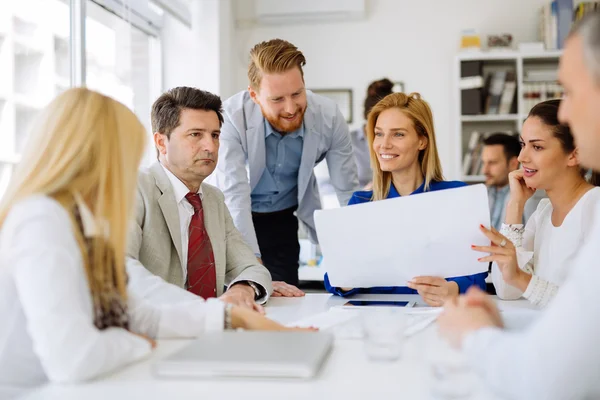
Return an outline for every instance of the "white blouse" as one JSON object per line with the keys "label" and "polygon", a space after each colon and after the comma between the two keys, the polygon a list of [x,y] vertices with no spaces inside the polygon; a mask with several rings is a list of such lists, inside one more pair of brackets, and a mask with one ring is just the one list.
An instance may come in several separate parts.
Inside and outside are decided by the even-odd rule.
{"label": "white blouse", "polygon": [[591,215],[600,203],[600,186],[587,191],[567,215],[561,226],[555,227],[551,221],[553,209],[552,205],[548,199],[543,199],[525,227],[520,224],[511,225],[503,224],[500,232],[512,241],[516,248],[519,267],[533,276],[524,294],[518,289],[505,283],[500,270],[495,262],[492,267],[492,278],[498,297],[502,299],[517,299],[522,296],[537,306],[544,307],[556,294],[558,289],[568,276],[573,259],[584,240],[592,232]]}
{"label": "white blouse", "polygon": [[[70,216],[59,203],[48,197],[39,195],[27,198],[14,206],[9,213],[0,231],[0,317],[2,328],[0,332],[0,399],[9,398],[48,381],[69,383],[90,379],[146,357],[152,351],[149,342],[131,333],[135,332],[154,338],[168,338],[195,337],[207,331],[223,330],[223,303],[217,300],[205,301],[198,297],[181,296],[182,301],[162,307],[147,304],[129,290],[128,299],[130,332],[122,328],[97,329],[93,322],[92,301],[79,247],[74,236]],[[91,212],[80,205],[84,231],[89,237]]]}

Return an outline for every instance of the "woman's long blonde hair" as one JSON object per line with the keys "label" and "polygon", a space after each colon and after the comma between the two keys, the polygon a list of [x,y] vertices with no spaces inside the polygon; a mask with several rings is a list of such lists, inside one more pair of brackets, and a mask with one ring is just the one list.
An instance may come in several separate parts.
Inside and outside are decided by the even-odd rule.
{"label": "woman's long blonde hair", "polygon": [[412,120],[417,134],[427,139],[427,147],[421,151],[418,158],[425,181],[425,191],[429,190],[429,186],[432,181],[443,181],[444,179],[436,145],[432,112],[427,102],[421,98],[420,94],[412,92],[408,95],[401,93],[393,93],[383,98],[373,107],[368,116],[366,129],[369,146],[370,157],[373,174],[373,201],[385,199],[389,193],[392,181],[392,173],[388,171],[381,171],[377,156],[373,147],[375,136],[374,130],[379,115],[384,111],[391,108],[397,108]]}
{"label": "woman's long blonde hair", "polygon": [[93,261],[89,260],[85,242],[72,215],[73,229],[80,247],[93,300],[104,310],[110,309],[101,293],[108,289],[116,290],[126,301],[126,287],[125,258],[128,224],[134,200],[138,168],[143,152],[145,140],[145,129],[134,114],[124,105],[106,96],[85,88],[73,88],[56,97],[42,112],[35,122],[21,161],[16,169],[9,187],[0,204],[0,227],[14,204],[30,196],[40,194],[54,198],[71,214],[76,205],[74,195],[78,192],[90,208],[96,220],[97,226],[107,226],[109,234],[108,239],[102,236],[93,238],[92,247]]}

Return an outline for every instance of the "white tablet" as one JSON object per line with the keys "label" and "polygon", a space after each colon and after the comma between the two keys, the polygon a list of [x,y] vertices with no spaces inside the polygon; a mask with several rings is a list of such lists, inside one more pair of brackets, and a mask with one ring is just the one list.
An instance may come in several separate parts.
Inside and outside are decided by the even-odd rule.
{"label": "white tablet", "polygon": [[415,305],[415,301],[395,301],[373,300],[349,300],[341,306],[345,308],[370,307],[412,307]]}

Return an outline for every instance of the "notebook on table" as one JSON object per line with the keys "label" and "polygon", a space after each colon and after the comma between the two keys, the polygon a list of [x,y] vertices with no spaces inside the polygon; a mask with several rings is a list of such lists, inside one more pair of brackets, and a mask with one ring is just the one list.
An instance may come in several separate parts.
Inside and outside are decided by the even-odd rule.
{"label": "notebook on table", "polygon": [[157,376],[179,378],[232,377],[313,378],[322,366],[332,347],[333,335],[321,332],[266,332],[248,331],[238,332],[230,332],[212,333],[204,335],[177,352],[155,363],[154,372]]}

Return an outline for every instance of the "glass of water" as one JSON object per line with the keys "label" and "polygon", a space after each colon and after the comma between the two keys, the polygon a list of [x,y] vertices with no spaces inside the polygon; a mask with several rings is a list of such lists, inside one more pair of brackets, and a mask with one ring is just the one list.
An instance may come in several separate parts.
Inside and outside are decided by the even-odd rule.
{"label": "glass of water", "polygon": [[406,316],[402,310],[396,308],[386,307],[378,307],[376,308],[363,310],[361,316],[363,328],[365,350],[368,358],[372,360],[381,361],[393,361],[399,359],[401,355],[406,323]]}
{"label": "glass of water", "polygon": [[440,337],[436,335],[428,349],[428,354],[427,359],[430,369],[430,374],[431,382],[429,386],[430,390],[430,398],[438,400],[454,399],[471,399],[473,395],[477,392],[478,382],[476,375],[469,366],[464,354],[458,350],[454,349]]}

